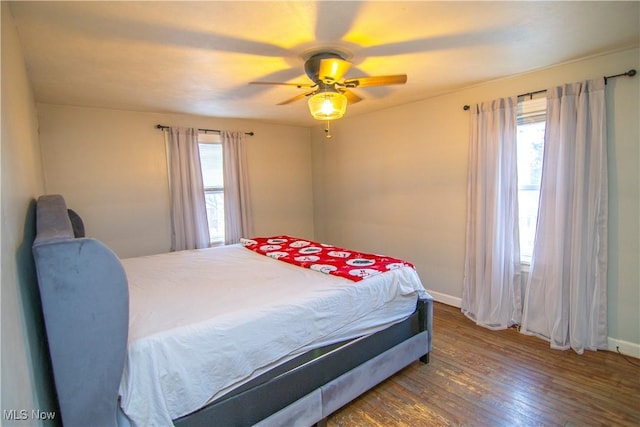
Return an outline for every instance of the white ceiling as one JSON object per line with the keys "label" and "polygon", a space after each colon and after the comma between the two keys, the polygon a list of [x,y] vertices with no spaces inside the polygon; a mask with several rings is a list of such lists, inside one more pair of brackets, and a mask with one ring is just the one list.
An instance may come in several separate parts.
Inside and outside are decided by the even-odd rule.
{"label": "white ceiling", "polygon": [[346,77],[407,73],[407,85],[353,89],[365,101],[349,106],[347,116],[420,100],[451,90],[584,57],[640,44],[640,2],[514,2],[350,1],[276,2],[272,1],[144,2],[11,2],[11,8],[25,55],[28,72],[38,102],[144,111],[182,113],[220,117],[251,118],[272,122],[308,126],[318,123],[311,118],[304,100],[282,106],[275,105],[303,90],[290,86],[248,85],[249,81],[309,82],[303,70],[304,59],[321,49],[342,51],[353,64]]}

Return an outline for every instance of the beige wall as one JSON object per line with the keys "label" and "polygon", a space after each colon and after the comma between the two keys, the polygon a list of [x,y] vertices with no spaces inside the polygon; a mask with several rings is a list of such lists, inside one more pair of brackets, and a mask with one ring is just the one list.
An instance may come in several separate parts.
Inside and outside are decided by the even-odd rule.
{"label": "beige wall", "polygon": [[[438,298],[448,303],[459,304],[462,291],[466,210],[467,156],[469,133],[469,113],[462,110],[463,105],[547,88],[555,85],[624,72],[632,68],[640,69],[640,56],[638,48],[558,66],[462,90],[376,113],[348,117],[332,125],[333,140],[325,140],[321,126],[312,131],[313,174],[316,238],[341,245],[403,257],[415,263],[425,285]],[[610,193],[608,318],[611,341],[640,356],[640,282],[638,266],[640,260],[639,119],[640,77],[612,79],[607,86],[609,151],[609,189]]]}
{"label": "beige wall", "polygon": [[46,188],[46,193],[58,193],[64,195],[68,206],[78,211],[84,219],[88,235],[102,240],[121,257],[126,257],[167,252],[170,246],[170,220],[164,133],[154,128],[156,124],[205,128],[253,131],[255,135],[247,138],[249,170],[255,233],[262,235],[285,233],[313,237],[313,209],[312,205],[309,130],[305,128],[264,124],[257,121],[221,119],[182,115],[163,114],[39,104],[38,111]]}
{"label": "beige wall", "polygon": [[[0,290],[1,358],[1,369],[0,410],[33,410],[51,411],[54,407],[48,355],[45,351],[44,331],[31,249],[35,231],[34,198],[43,193],[42,167],[38,142],[36,113],[32,90],[28,80],[20,45],[11,14],[6,2],[2,2],[1,7],[2,112],[1,155],[1,286]],[[34,425],[36,420],[12,421],[2,417],[1,425]]]}

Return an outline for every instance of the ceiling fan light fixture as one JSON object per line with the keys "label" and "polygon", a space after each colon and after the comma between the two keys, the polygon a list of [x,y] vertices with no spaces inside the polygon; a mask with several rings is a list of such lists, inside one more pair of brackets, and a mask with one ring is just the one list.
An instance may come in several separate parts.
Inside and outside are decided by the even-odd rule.
{"label": "ceiling fan light fixture", "polygon": [[339,92],[330,90],[328,91],[321,91],[315,94],[308,99],[308,104],[310,112],[314,119],[326,121],[339,119],[345,114],[348,101],[346,96]]}
{"label": "ceiling fan light fixture", "polygon": [[368,76],[344,79],[345,75],[352,65],[350,61],[346,60],[343,53],[328,51],[322,51],[311,54],[305,61],[304,66],[305,73],[312,83],[303,84],[282,82],[249,82],[253,84],[261,84],[295,86],[299,88],[312,88],[317,89],[310,92],[300,94],[277,104],[284,105],[304,98],[308,98],[308,106],[312,116],[315,120],[328,121],[335,120],[343,117],[346,111],[347,104],[353,104],[362,100],[362,98],[348,89],[354,88],[403,84],[408,80],[406,74],[377,76]]}

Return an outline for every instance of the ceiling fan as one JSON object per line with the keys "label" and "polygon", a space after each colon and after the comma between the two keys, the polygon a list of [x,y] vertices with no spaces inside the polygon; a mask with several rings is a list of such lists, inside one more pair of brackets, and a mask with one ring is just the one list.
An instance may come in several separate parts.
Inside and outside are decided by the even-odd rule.
{"label": "ceiling fan", "polygon": [[313,83],[250,82],[250,84],[279,85],[295,86],[300,89],[305,88],[314,89],[308,92],[299,94],[276,105],[283,105],[288,104],[309,96],[308,103],[311,114],[315,119],[327,121],[334,120],[342,117],[345,113],[347,104],[353,104],[363,99],[349,89],[355,88],[399,84],[404,84],[407,80],[406,74],[378,76],[350,78],[344,79],[345,75],[351,67],[351,63],[343,58],[340,54],[333,52],[319,52],[309,57],[304,64],[305,73]]}

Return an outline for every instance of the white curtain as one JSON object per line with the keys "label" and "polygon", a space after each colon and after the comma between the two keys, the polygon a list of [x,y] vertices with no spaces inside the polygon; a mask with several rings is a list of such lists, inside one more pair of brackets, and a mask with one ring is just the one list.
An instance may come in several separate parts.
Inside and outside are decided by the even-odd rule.
{"label": "white curtain", "polygon": [[573,349],[581,355],[585,349],[593,350],[607,347],[607,226],[608,209],[605,89],[604,79],[564,85],[547,91],[548,105],[538,224],[532,262],[526,290],[521,332],[546,338],[554,349]]}
{"label": "white curtain", "polygon": [[251,237],[253,233],[251,217],[250,197],[244,133],[223,131],[221,135],[223,151],[224,196],[225,216],[225,244],[239,243],[241,237]]}
{"label": "white curtain", "polygon": [[503,329],[521,322],[521,287],[517,191],[517,158],[516,154],[517,116],[517,97],[511,97],[474,106],[471,122],[471,135],[469,153],[468,200],[466,232],[466,248],[462,303],[462,312],[479,325],[492,329]]}
{"label": "white curtain", "polygon": [[198,144],[198,129],[171,127],[168,131],[169,177],[170,187],[172,235],[171,236],[171,251],[205,248],[209,246],[209,231],[208,227]]}

